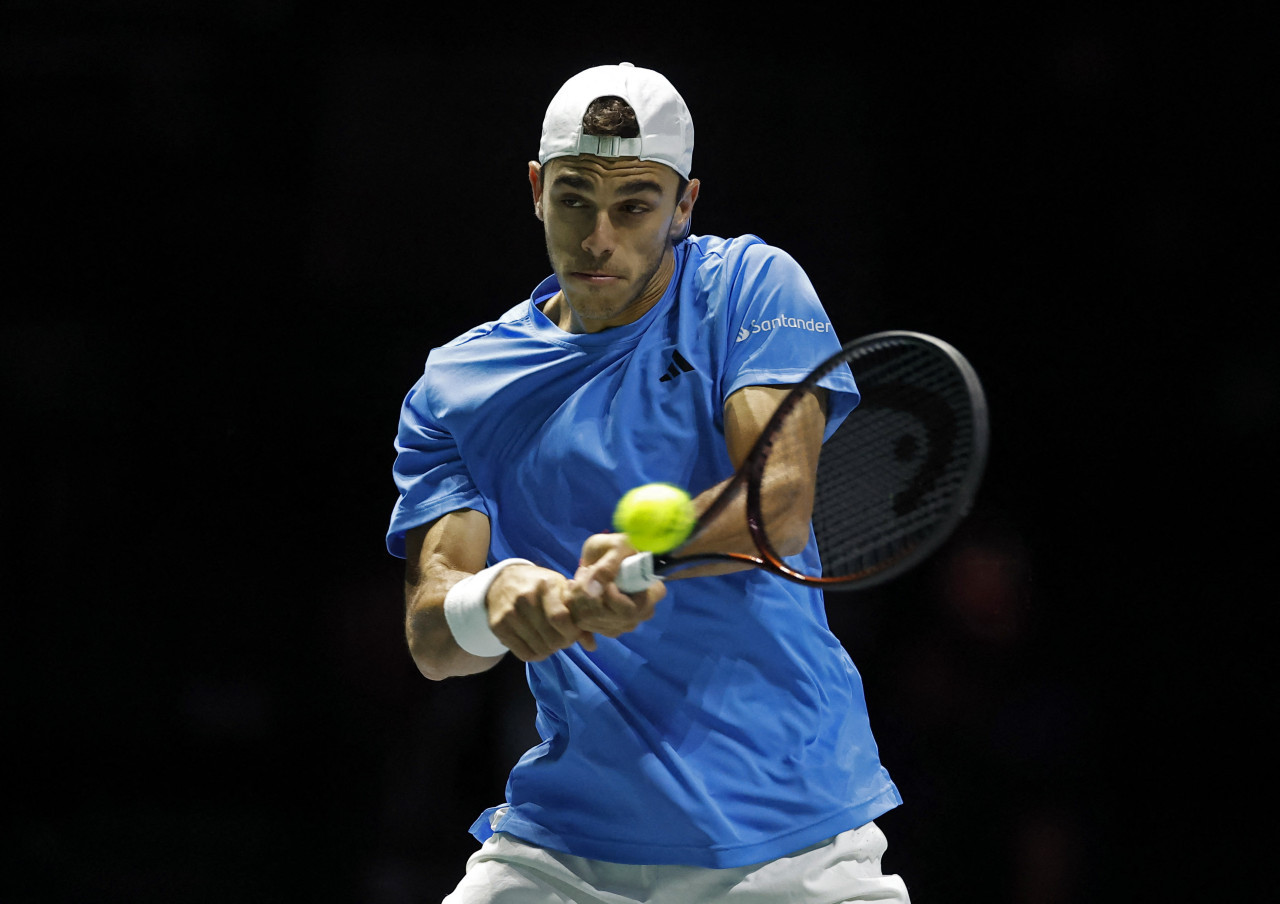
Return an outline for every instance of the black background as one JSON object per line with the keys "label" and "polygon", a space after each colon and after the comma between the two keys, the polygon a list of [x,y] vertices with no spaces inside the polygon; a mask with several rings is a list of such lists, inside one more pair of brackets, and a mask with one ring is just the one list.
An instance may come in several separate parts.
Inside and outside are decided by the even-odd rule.
{"label": "black background", "polygon": [[6,901],[437,901],[460,878],[477,812],[501,799],[504,775],[533,732],[519,663],[438,685],[419,677],[402,643],[399,563],[384,551],[397,409],[430,347],[522,300],[548,269],[524,174],[546,103],[564,78],[589,65],[627,60],[664,71],[683,92],[697,123],[698,233],[755,233],[791,252],[809,272],[843,337],[896,327],[935,333],[964,350],[984,379],[992,408],[993,450],[979,506],[953,541],[919,572],[865,598],[832,597],[830,619],[862,670],[882,754],[907,803],[879,820],[891,839],[886,866],[905,875],[917,902],[1226,899],[1251,889],[1263,835],[1245,828],[1268,788],[1251,773],[1274,708],[1265,652],[1248,652],[1276,599],[1250,582],[1272,549],[1274,488],[1250,474],[1274,461],[1280,386],[1268,310],[1276,304],[1275,166],[1264,143],[1276,86],[1263,24],[1244,12],[1173,4],[1086,15],[1059,3],[1002,15],[909,10],[819,20],[803,10],[686,14],[673,7],[421,11],[412,3],[170,2],[7,3],[3,7],[6,289],[0,355],[4,392],[2,583],[9,685]]}

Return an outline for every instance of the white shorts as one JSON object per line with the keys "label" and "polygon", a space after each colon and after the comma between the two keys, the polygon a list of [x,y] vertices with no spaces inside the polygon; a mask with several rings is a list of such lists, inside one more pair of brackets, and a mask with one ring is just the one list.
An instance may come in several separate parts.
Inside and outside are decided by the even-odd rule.
{"label": "white shorts", "polygon": [[465,878],[442,904],[694,904],[836,904],[867,901],[910,903],[906,886],[899,876],[881,874],[881,859],[888,845],[885,836],[873,822],[813,846],[769,862],[736,868],[718,869],[672,865],[626,865],[586,859],[530,845],[503,833],[492,835],[468,861]]}

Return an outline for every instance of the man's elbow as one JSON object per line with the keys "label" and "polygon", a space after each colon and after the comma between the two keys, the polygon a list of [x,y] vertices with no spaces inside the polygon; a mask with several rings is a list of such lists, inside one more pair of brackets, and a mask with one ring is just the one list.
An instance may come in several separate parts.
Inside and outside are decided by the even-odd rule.
{"label": "man's elbow", "polygon": [[451,666],[458,649],[452,638],[440,608],[411,606],[405,625],[405,634],[409,652],[420,673],[429,680],[438,681],[461,674]]}
{"label": "man's elbow", "polygon": [[434,614],[424,614],[416,618],[411,617],[406,624],[406,636],[410,654],[420,673],[429,680],[441,681],[447,678],[476,674],[492,668],[502,657],[477,657],[462,650],[457,644],[442,617]]}
{"label": "man's elbow", "polygon": [[501,657],[490,659],[471,656],[450,643],[448,651],[429,651],[415,650],[411,643],[410,652],[420,673],[429,680],[436,681],[479,673],[491,668]]}
{"label": "man's elbow", "polygon": [[776,529],[769,531],[769,538],[775,552],[784,557],[800,554],[808,546],[811,530],[811,506],[804,506],[802,510],[793,508],[780,519]]}
{"label": "man's elbow", "polygon": [[808,523],[805,522],[803,533],[796,530],[787,530],[779,540],[775,540],[771,537],[776,552],[783,557],[788,557],[800,554],[807,547],[809,538]]}
{"label": "man's elbow", "polygon": [[414,644],[410,643],[410,654],[420,673],[426,678],[432,681],[441,681],[449,677],[453,677],[457,674],[448,668],[448,664],[444,658],[425,651],[420,648],[416,649]]}

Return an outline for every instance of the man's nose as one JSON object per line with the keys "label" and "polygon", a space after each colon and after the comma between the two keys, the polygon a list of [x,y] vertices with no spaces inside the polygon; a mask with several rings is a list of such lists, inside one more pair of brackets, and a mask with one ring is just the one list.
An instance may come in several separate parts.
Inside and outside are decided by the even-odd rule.
{"label": "man's nose", "polygon": [[615,250],[617,242],[617,233],[608,211],[602,209],[596,216],[592,230],[582,242],[582,247],[595,257],[603,257]]}

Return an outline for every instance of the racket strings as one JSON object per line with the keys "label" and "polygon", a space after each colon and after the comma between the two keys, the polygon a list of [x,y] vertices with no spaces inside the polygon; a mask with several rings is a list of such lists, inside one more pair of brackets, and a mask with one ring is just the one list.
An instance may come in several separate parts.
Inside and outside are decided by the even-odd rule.
{"label": "racket strings", "polygon": [[957,499],[965,495],[975,428],[970,391],[953,361],[930,347],[911,343],[861,350],[851,361],[863,398],[858,410],[824,445],[819,465],[813,521],[825,577],[847,576],[884,569],[912,555],[937,532],[939,524],[956,517]]}

